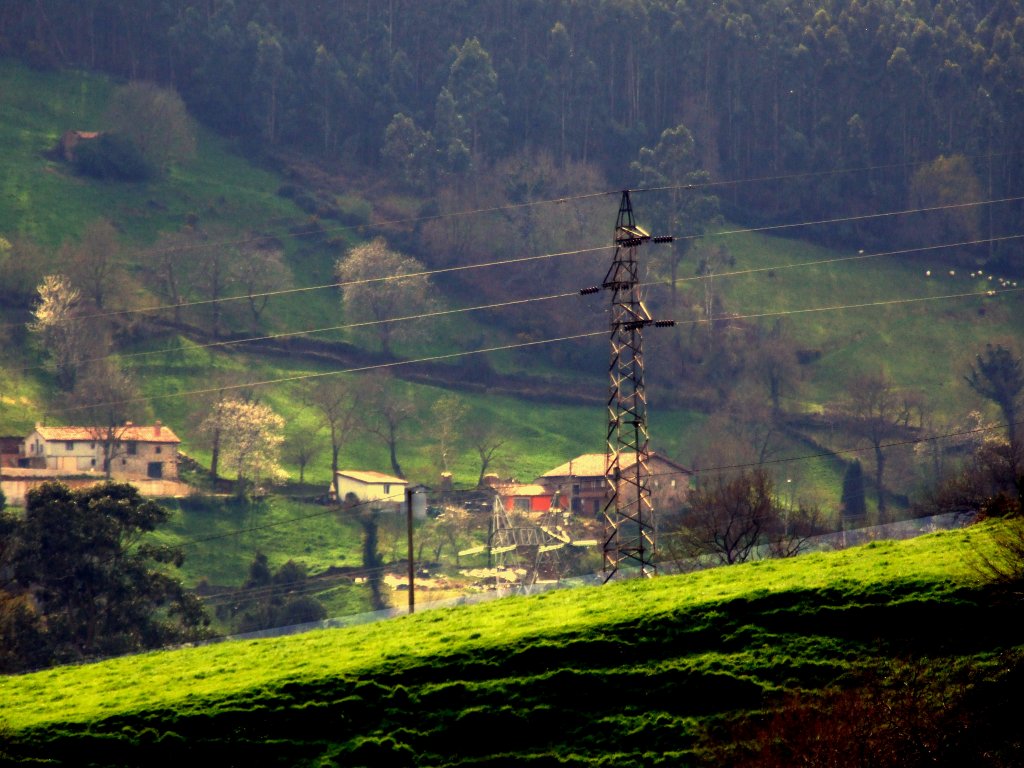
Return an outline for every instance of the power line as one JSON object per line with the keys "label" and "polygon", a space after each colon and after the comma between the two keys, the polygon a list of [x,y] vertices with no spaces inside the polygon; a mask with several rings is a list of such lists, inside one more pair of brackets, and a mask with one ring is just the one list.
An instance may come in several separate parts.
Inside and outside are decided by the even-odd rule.
{"label": "power line", "polygon": [[[452,266],[410,273],[259,292],[184,302],[85,314],[75,317],[76,322],[189,308],[273,297],[396,280],[429,277],[434,275],[516,264],[539,260],[597,252],[611,249],[611,244],[586,248],[499,260],[474,264]],[[1024,196],[996,199],[858,215],[721,231],[695,235],[675,236],[679,240],[692,240],[704,237],[721,237],[850,222],[1003,203],[1024,200]],[[926,250],[931,247],[959,247],[1000,241],[1007,238],[988,238],[945,246],[935,246],[891,252],[898,253]],[[566,200],[605,195],[611,193],[596,193]],[[12,326],[21,324],[9,322],[2,326]]]}
{"label": "power line", "polygon": [[[429,362],[435,362],[482,354],[520,349],[607,335],[607,329],[546,339],[506,344],[477,350],[467,350],[411,359],[390,361],[334,370],[309,373],[251,382],[180,392],[153,395],[117,401],[55,409],[56,413],[69,413],[97,407],[124,405],[183,397],[193,397],[261,387],[344,374],[359,373]],[[711,318],[677,321],[676,325],[706,324],[726,320],[753,319],[830,311],[834,311],[976,297],[993,297],[999,295],[1024,291],[1024,287],[1018,287],[924,297],[915,297],[848,304],[737,315],[733,314],[715,316]]]}
{"label": "power line", "polygon": [[605,330],[547,339],[515,343],[481,349],[442,354],[407,360],[397,360],[343,369],[295,375],[254,382],[227,385],[191,391],[153,395],[85,406],[69,407],[56,412],[71,412],[103,406],[123,405],[182,397],[191,397],[293,382],[330,376],[379,370],[420,363],[441,361],[474,355],[513,350],[605,335]]}
{"label": "power line", "polygon": [[350,280],[312,286],[298,287],[238,295],[147,307],[135,308],[83,315],[74,317],[76,322],[135,314],[142,314],[247,300],[273,297],[360,285],[429,277],[434,275],[517,264],[540,260],[610,250],[612,245],[601,245],[587,248],[505,259],[467,265],[460,265],[400,274]]}
{"label": "power line", "polygon": [[[564,293],[510,300],[475,306],[438,310],[416,314],[349,323],[317,328],[282,332],[257,336],[152,350],[127,353],[113,353],[80,361],[84,364],[116,358],[120,360],[141,357],[189,352],[198,350],[227,347],[242,344],[312,335],[322,333],[407,321],[428,319],[477,311],[491,310],[536,302],[579,296],[576,290]],[[43,365],[24,367],[18,370],[24,371],[45,369]]]}
{"label": "power line", "polygon": [[[709,467],[698,469],[651,472],[649,476],[655,478],[718,473],[782,464],[870,452],[875,450],[872,445],[827,450],[798,456]],[[356,508],[379,503],[366,501],[347,508],[332,507],[322,511],[278,521],[231,531],[219,534],[191,539],[174,545],[178,549],[242,535],[296,524],[321,517],[358,514]],[[883,449],[935,442],[954,438],[971,436],[1008,428],[1008,422],[981,427],[951,431],[940,434],[889,442],[879,445]],[[393,503],[400,503],[404,495],[394,494],[385,498]],[[1016,421],[1014,425],[1023,425],[1024,421]],[[380,568],[367,570],[367,572],[384,570]]]}
{"label": "power line", "polygon": [[860,253],[848,256],[814,260],[786,265],[780,265],[760,267],[682,278],[678,278],[676,282],[688,282],[713,278],[731,277],[785,269],[822,265],[915,253],[922,253],[930,251],[965,247],[990,243],[1005,242],[1024,238],[1024,234],[1013,234],[1002,236],[950,243],[870,253]]}
{"label": "power line", "polygon": [[941,300],[947,300],[976,297],[992,297],[1002,294],[1024,292],[1024,286],[1015,288],[993,289],[976,292],[968,292],[935,296],[905,298],[820,307],[816,307],[739,315],[731,314],[722,315],[708,319],[701,319],[676,321],[676,325],[697,324],[705,324],[728,320],[757,319],[771,317],[782,317],[791,315],[844,310],[898,305]]}
{"label": "power line", "polygon": [[[872,445],[848,448],[827,450],[812,454],[754,462],[739,463],[731,465],[721,465],[702,469],[665,471],[650,474],[653,477],[661,477],[681,475],[696,475],[748,469],[767,465],[782,464],[853,454],[864,453],[876,450]],[[903,440],[880,444],[879,448],[886,449],[939,441],[957,437],[962,437],[1004,429],[1010,426],[1010,423],[999,424]],[[1015,421],[1015,426],[1024,424],[1024,421]]]}
{"label": "power line", "polygon": [[[115,353],[82,360],[83,364],[116,358],[125,359],[164,354],[172,354],[203,349],[222,348],[241,344],[295,337],[404,321],[421,320],[470,312],[491,310],[536,302],[567,298],[578,295],[578,291],[567,292],[451,309],[351,323],[294,331],[287,331],[265,335],[129,353]],[[1004,242],[1024,238],[1021,233],[999,237],[863,254],[760,267],[689,277],[677,278],[677,282],[688,282],[815,266],[963,247],[994,242]],[[20,371],[42,370],[44,365],[20,367]],[[663,280],[642,282],[643,287],[665,284]]]}
{"label": "power line", "polygon": [[1020,201],[1024,199],[1024,195],[1004,198],[917,208],[827,219],[811,220],[800,222],[712,232],[701,235],[690,235],[678,236],[674,239],[697,239],[707,236],[720,236],[751,233],[759,233],[804,227],[828,224],[846,223],[915,214],[934,212]]}

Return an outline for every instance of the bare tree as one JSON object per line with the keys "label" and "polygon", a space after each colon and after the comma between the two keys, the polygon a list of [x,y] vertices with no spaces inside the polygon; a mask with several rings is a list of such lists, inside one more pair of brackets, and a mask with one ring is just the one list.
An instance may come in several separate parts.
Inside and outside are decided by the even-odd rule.
{"label": "bare tree", "polygon": [[484,483],[484,478],[501,448],[506,442],[506,437],[494,421],[487,419],[477,419],[472,421],[465,431],[466,440],[472,447],[477,454],[480,464],[480,471],[477,486],[482,487]]}
{"label": "bare tree", "polygon": [[331,482],[335,492],[335,498],[338,498],[338,474],[340,452],[345,442],[351,435],[360,418],[359,403],[358,399],[350,394],[348,384],[334,376],[317,381],[307,394],[307,402],[319,412],[329,434],[331,450]]}
{"label": "bare tree", "polygon": [[766,538],[775,528],[779,515],[774,499],[774,484],[766,471],[760,468],[728,477],[719,475],[691,492],[688,512],[678,533],[684,551],[691,557],[709,556],[722,565],[745,562],[754,555],[758,546],[767,542]]}
{"label": "bare tree", "polygon": [[232,248],[216,243],[212,243],[196,251],[196,261],[198,268],[197,285],[209,303],[210,311],[210,334],[215,339],[220,338],[224,313],[222,301],[231,279],[231,265],[236,255]]}
{"label": "bare tree", "polygon": [[807,551],[815,537],[825,533],[827,529],[825,518],[819,507],[801,504],[795,509],[791,509],[778,516],[772,529],[768,534],[768,551],[770,556],[776,558],[794,557]]}
{"label": "bare tree", "polygon": [[148,252],[146,262],[155,280],[156,290],[165,301],[174,307],[174,321],[179,324],[182,320],[181,307],[195,286],[197,278],[197,252],[206,238],[204,234],[192,227],[186,227],[179,231],[161,234],[155,245]]}
{"label": "bare tree", "polygon": [[714,336],[714,319],[717,307],[721,300],[715,293],[714,286],[714,276],[724,268],[732,266],[735,262],[728,249],[720,245],[714,245],[702,249],[698,263],[696,273],[702,280],[704,296],[703,303],[704,314],[707,325],[707,336],[709,347]]}
{"label": "bare tree", "polygon": [[879,523],[888,522],[888,516],[884,482],[887,456],[884,443],[899,433],[902,428],[906,428],[909,418],[908,401],[898,393],[890,379],[881,373],[857,375],[848,384],[848,401],[839,408],[839,415],[850,431],[868,442],[873,450],[875,461],[875,477]]}
{"label": "bare tree", "polygon": [[399,382],[394,381],[390,375],[376,374],[360,392],[359,398],[361,405],[363,423],[367,431],[379,438],[388,449],[392,468],[396,476],[405,478],[398,459],[397,448],[404,426],[415,416],[415,405]]}
{"label": "bare tree", "polygon": [[450,472],[449,458],[454,450],[461,425],[468,411],[467,407],[460,397],[449,393],[437,399],[431,407],[432,424],[438,443],[441,472]]}
{"label": "bare tree", "polygon": [[42,278],[41,267],[45,262],[41,248],[25,236],[16,237],[10,242],[0,234],[0,299],[6,307],[29,306],[38,296],[36,288]]}
{"label": "bare tree", "polygon": [[132,425],[130,420],[140,413],[139,392],[131,378],[114,363],[109,360],[98,360],[86,366],[76,381],[75,387],[69,396],[70,411],[86,425],[92,439],[103,447],[103,459],[102,470],[107,478],[111,477],[113,459],[126,447],[122,439]]}
{"label": "bare tree", "polygon": [[290,431],[285,440],[286,456],[299,466],[299,483],[305,483],[304,476],[305,468],[319,455],[321,448],[320,438],[311,430],[300,426]]}
{"label": "bare tree", "polygon": [[99,219],[89,224],[78,243],[65,243],[60,250],[60,262],[67,265],[70,281],[80,287],[89,301],[98,309],[103,309],[109,294],[119,291],[122,280],[120,260],[121,244],[116,230],[109,220]]}
{"label": "bare tree", "polygon": [[232,278],[243,288],[251,314],[254,327],[259,327],[262,314],[269,300],[268,292],[288,288],[291,284],[291,274],[282,260],[283,252],[279,244],[272,238],[254,238],[240,249],[232,266]]}
{"label": "bare tree", "polygon": [[772,413],[776,416],[781,413],[781,400],[784,394],[795,388],[800,373],[794,344],[784,325],[777,321],[769,331],[759,327],[758,332],[753,340],[754,345],[751,357],[751,371],[755,379],[763,385],[767,390],[772,407]]}

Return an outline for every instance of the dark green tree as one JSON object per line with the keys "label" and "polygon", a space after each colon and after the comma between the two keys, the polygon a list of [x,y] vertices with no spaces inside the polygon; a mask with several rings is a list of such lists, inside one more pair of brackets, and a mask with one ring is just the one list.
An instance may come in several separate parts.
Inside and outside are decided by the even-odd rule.
{"label": "dark green tree", "polygon": [[858,459],[848,463],[843,479],[841,501],[841,516],[844,521],[861,522],[866,518],[866,510],[865,489],[862,465]]}
{"label": "dark green tree", "polygon": [[275,572],[271,571],[267,556],[258,551],[250,565],[249,574],[239,593],[239,601],[234,607],[233,612],[237,617],[237,629],[241,632],[250,632],[317,621],[326,617],[326,610],[319,601],[304,593],[308,576],[305,566],[292,560],[287,561]]}
{"label": "dark green tree", "polygon": [[10,550],[7,555],[12,581],[1,585],[8,600],[29,593],[34,599],[36,645],[30,657],[11,660],[24,666],[65,663],[91,657],[126,653],[200,638],[209,622],[197,597],[187,592],[168,570],[181,565],[184,557],[179,549],[156,546],[146,541],[146,536],[168,520],[169,512],[154,502],[143,499],[133,485],[106,483],[77,491],[52,481],[28,492],[24,518],[7,525]]}
{"label": "dark green tree", "polygon": [[696,237],[700,236],[718,216],[718,198],[707,192],[705,186],[709,179],[708,173],[701,168],[693,135],[687,127],[681,124],[662,132],[658,142],[653,148],[643,147],[631,169],[640,175],[643,184],[669,187],[655,208],[656,222],[666,230],[654,234],[672,234],[679,239],[657,250],[656,256],[668,265],[671,283],[671,305],[674,309],[677,303],[676,288],[679,265],[689,251]]}
{"label": "dark green tree", "polygon": [[491,56],[482,46],[476,37],[466,39],[461,47],[452,47],[453,61],[450,68],[447,88],[454,102],[456,112],[463,119],[466,133],[465,141],[474,159],[481,153],[489,154],[502,146],[507,121],[503,96],[498,85],[498,76],[492,64]]}

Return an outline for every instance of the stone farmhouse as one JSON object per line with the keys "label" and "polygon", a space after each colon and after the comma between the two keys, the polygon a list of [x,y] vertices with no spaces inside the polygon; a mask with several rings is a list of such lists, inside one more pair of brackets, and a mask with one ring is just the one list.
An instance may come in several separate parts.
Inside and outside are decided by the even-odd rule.
{"label": "stone farmhouse", "polygon": [[[574,513],[595,517],[601,514],[606,495],[606,457],[604,452],[580,455],[542,475],[536,481],[551,493],[557,493],[560,505],[566,505]],[[678,463],[655,453],[651,453],[648,463],[652,501],[656,509],[667,509],[680,505],[685,499],[689,489],[692,472]],[[627,463],[623,469],[633,465]]]}
{"label": "stone farmhouse", "polygon": [[[105,428],[77,426],[45,426],[39,424],[24,440],[18,461],[19,466],[36,469],[86,473],[103,471]],[[113,431],[115,440],[111,450],[111,478],[118,480],[128,480],[136,478],[161,479],[176,479],[178,475],[178,453],[180,440],[170,428],[157,421],[152,425],[135,425],[129,422]]]}

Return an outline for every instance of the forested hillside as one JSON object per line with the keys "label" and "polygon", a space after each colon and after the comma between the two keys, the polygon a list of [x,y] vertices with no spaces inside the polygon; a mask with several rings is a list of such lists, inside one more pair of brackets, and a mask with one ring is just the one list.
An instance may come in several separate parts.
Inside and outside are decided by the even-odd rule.
{"label": "forested hillside", "polygon": [[[851,2],[668,2],[664,0],[473,2],[235,2],[176,0],[143,4],[96,0],[23,2],[0,8],[0,51],[18,54],[40,66],[80,66],[175,86],[198,118],[220,130],[401,178],[411,188],[454,185],[463,172],[525,155],[542,164],[593,163],[619,187],[639,181],[630,166],[642,146],[654,147],[663,131],[683,124],[696,136],[700,165],[718,180],[817,174],[773,183],[722,186],[721,197],[737,215],[766,220],[784,216],[810,219],[904,206],[915,196],[927,204],[973,185],[989,199],[1019,194],[1024,164],[1019,126],[1024,120],[1024,19],[1019,2],[855,0]],[[968,237],[1020,219],[1019,200],[957,223]],[[958,153],[971,159],[948,184],[914,178],[917,164]],[[900,234],[892,220],[829,234],[859,240]],[[869,167],[861,174],[835,175],[834,170]]]}

